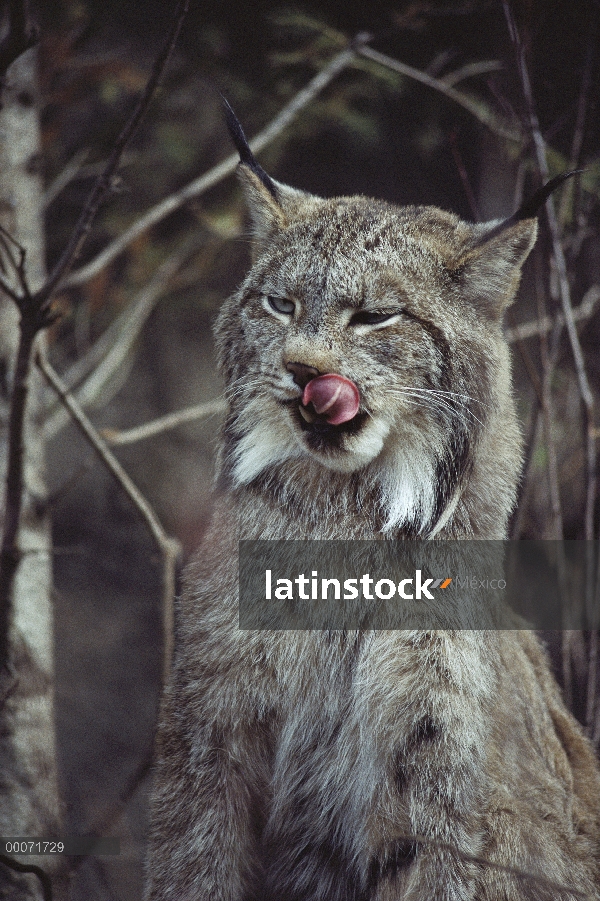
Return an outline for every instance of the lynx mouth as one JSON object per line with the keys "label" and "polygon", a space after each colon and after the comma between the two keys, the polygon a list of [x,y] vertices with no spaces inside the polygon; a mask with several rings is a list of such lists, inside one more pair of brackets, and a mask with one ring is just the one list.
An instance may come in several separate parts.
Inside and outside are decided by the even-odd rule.
{"label": "lynx mouth", "polygon": [[368,416],[366,412],[356,414],[353,418],[342,423],[336,424],[331,423],[324,414],[318,414],[312,402],[307,405],[300,403],[295,407],[295,418],[310,444],[316,449],[320,447],[338,447],[345,436],[356,435],[362,428]]}
{"label": "lynx mouth", "polygon": [[358,413],[360,405],[360,392],[355,383],[349,379],[337,373],[327,373],[310,379],[304,386],[302,400],[302,408],[309,414],[302,416],[307,422],[311,422],[311,415],[308,410],[312,406],[317,416],[323,417],[327,423],[336,426],[354,419]]}
{"label": "lynx mouth", "polygon": [[298,363],[288,364],[288,369],[294,373],[294,381],[302,392],[301,396],[284,402],[303,434],[304,440],[313,451],[348,450],[343,441],[345,437],[357,434],[362,428],[368,413],[359,411],[361,403],[360,391],[356,384],[346,377],[336,373],[315,374],[317,370]]}

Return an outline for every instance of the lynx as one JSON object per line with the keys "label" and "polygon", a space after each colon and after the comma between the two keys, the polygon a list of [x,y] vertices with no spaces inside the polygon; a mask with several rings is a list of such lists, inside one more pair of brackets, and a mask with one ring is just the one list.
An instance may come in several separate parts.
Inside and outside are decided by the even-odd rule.
{"label": "lynx", "polygon": [[230,406],[221,441],[213,520],[195,562],[190,564],[177,618],[177,645],[171,678],[165,692],[158,738],[146,896],[147,901],[513,901],[517,899],[600,898],[600,775],[591,747],[564,706],[539,641],[531,631],[242,630],[238,628],[238,542],[240,538],[423,540],[505,538],[521,463],[521,439],[512,395],[509,352],[502,331],[502,315],[518,289],[521,268],[536,239],[535,210],[552,186],[507,221],[473,225],[434,207],[401,207],[358,196],[322,199],[273,181],[254,160],[239,125],[230,111],[230,130],[240,153],[239,173],[253,224],[253,265],[241,287],[222,307],[215,335]]}

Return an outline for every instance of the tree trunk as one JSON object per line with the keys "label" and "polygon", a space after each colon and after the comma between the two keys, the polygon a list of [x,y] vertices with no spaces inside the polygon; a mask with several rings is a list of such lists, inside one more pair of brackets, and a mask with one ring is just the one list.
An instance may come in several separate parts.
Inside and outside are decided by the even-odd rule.
{"label": "tree trunk", "polygon": [[[45,509],[44,452],[41,381],[36,371],[31,371],[25,439],[25,493],[18,544],[21,555],[13,588],[12,619],[9,631],[10,677],[2,683],[3,696],[0,700],[0,835],[4,837],[21,836],[60,836],[60,823],[54,716],[53,628],[51,602],[51,541],[49,516]],[[35,74],[36,52],[30,49],[18,58],[7,71],[0,113],[0,223],[26,250],[26,276],[31,289],[39,288],[45,277],[40,141]],[[6,468],[6,429],[12,371],[18,343],[19,315],[12,300],[2,295],[0,304],[0,464],[3,475]],[[42,899],[41,884],[36,876],[14,873],[0,861],[0,899]],[[50,873],[57,862],[47,857],[18,857],[19,862],[38,865]]]}

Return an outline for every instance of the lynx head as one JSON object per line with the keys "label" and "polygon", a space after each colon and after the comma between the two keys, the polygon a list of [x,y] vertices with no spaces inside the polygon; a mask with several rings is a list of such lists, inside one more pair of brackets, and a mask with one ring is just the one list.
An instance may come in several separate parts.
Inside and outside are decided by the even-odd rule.
{"label": "lynx head", "polygon": [[250,212],[253,231],[253,265],[240,290],[223,305],[216,331],[221,368],[226,378],[230,412],[225,431],[224,469],[234,485],[247,485],[274,468],[296,470],[297,464],[351,474],[362,473],[378,486],[386,508],[384,530],[411,524],[418,534],[431,534],[462,490],[482,452],[502,454],[502,441],[508,442],[510,462],[495,460],[494,467],[508,470],[509,495],[514,492],[520,461],[520,447],[511,393],[508,350],[501,331],[502,315],[518,288],[521,268],[535,241],[537,225],[532,215],[474,226],[434,207],[400,207],[359,196],[322,199],[276,182],[260,168],[248,150],[241,131],[233,134],[242,158],[239,173]]}

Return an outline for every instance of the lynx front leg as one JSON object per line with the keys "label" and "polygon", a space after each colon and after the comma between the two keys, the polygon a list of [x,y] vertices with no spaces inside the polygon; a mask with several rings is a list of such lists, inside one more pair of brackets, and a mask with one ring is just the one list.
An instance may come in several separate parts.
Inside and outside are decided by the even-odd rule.
{"label": "lynx front leg", "polygon": [[[436,736],[437,729],[433,728],[426,754],[438,755],[437,765],[421,762],[417,766],[404,751],[395,761],[395,775],[391,793],[397,793],[395,813],[391,811],[378,851],[371,857],[367,873],[368,901],[472,901],[475,893],[475,870],[469,859],[479,855],[481,830],[478,813],[481,800],[473,789],[473,780],[478,778],[476,761],[463,759],[461,768],[454,762],[449,766],[442,762],[445,752]],[[427,719],[423,724],[424,733],[432,727]]]}
{"label": "lynx front leg", "polygon": [[[402,668],[389,676],[384,695],[376,708],[376,682],[369,690],[371,711],[385,707],[386,714],[377,738],[378,750],[395,749],[384,763],[384,783],[374,797],[367,842],[371,849],[364,876],[370,901],[472,901],[475,891],[475,869],[468,859],[479,855],[482,837],[481,818],[486,792],[486,751],[490,703],[495,683],[493,633],[460,632],[456,633],[418,633],[399,635],[396,659],[402,662]],[[373,673],[386,662],[372,647]]]}
{"label": "lynx front leg", "polygon": [[200,724],[191,717],[187,725],[180,699],[176,713],[167,710],[159,735],[147,869],[146,901],[238,901],[252,894],[252,889],[260,880],[260,856],[257,852],[257,843],[262,829],[268,779],[264,770],[268,758],[268,729],[264,723],[254,723],[245,727],[213,723]]}

